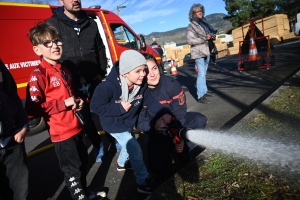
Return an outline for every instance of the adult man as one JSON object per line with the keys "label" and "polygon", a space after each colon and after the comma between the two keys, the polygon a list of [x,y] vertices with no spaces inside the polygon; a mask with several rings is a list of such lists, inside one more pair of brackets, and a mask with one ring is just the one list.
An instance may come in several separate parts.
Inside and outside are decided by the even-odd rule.
{"label": "adult man", "polygon": [[28,174],[27,159],[24,142],[28,130],[27,119],[27,114],[17,93],[17,89],[16,84],[13,78],[2,61],[0,59],[0,189],[0,199],[26,200],[28,195]]}
{"label": "adult man", "polygon": [[161,59],[162,59],[164,52],[163,53],[163,48],[157,43],[156,38],[152,38],[152,42],[151,47],[160,55]]}
{"label": "adult man", "polygon": [[103,155],[103,151],[100,147],[102,146],[101,137],[97,134],[97,130],[92,118],[92,117],[89,107],[89,99],[91,99],[94,89],[102,80],[105,77],[107,65],[107,59],[103,42],[98,30],[97,24],[92,19],[88,17],[87,13],[81,10],[81,0],[59,0],[59,2],[62,6],[53,11],[53,16],[45,21],[56,27],[61,34],[64,45],[64,50],[60,62],[71,71],[76,95],[85,100],[85,105],[81,112],[86,122],[84,129],[85,132],[95,148],[96,152],[96,162],[102,162],[101,158]]}

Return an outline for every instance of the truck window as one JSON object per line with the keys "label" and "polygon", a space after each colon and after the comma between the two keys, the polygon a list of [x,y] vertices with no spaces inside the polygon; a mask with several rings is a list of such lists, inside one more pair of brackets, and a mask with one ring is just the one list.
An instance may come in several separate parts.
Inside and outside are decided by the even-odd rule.
{"label": "truck window", "polygon": [[120,45],[125,46],[128,48],[136,50],[138,49],[137,42],[138,41],[137,39],[131,31],[127,29],[127,27],[121,24],[112,24],[110,25],[112,30],[113,31],[116,42]]}

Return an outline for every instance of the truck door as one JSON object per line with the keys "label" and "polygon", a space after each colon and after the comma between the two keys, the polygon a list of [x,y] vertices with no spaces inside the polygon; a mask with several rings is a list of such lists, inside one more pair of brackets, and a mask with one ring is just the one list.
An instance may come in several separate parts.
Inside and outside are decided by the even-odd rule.
{"label": "truck door", "polygon": [[140,42],[135,36],[127,27],[122,24],[111,24],[111,29],[114,35],[115,40],[118,46],[117,49],[118,47],[121,51],[122,53],[124,50],[131,49],[136,50],[140,50]]}

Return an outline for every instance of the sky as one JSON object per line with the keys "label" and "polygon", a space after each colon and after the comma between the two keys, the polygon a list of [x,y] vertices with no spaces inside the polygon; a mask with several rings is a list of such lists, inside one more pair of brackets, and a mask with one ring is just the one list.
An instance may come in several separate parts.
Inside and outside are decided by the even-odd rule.
{"label": "sky", "polygon": [[[205,10],[205,15],[216,13],[222,13],[227,14],[227,11],[225,9],[225,2],[222,0],[203,0],[199,1],[193,0],[82,0],[82,7],[89,7],[95,5],[100,5],[104,9],[117,13],[116,6],[126,6],[126,8],[120,8],[120,14],[121,18],[138,34],[143,34],[147,35],[153,32],[163,32],[172,30],[178,28],[187,27],[188,23],[189,25],[188,14],[189,10],[194,3],[200,3],[204,6]],[[29,0],[0,0],[0,2],[29,2]],[[48,0],[49,5],[60,5],[58,0]],[[46,0],[42,1],[46,3]]]}

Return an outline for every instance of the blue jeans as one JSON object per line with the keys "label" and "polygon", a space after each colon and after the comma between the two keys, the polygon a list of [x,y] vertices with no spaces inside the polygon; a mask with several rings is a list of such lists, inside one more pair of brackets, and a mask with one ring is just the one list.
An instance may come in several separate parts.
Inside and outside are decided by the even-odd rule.
{"label": "blue jeans", "polygon": [[196,65],[198,69],[197,84],[197,93],[198,99],[202,97],[206,94],[208,89],[207,90],[206,79],[206,74],[210,58],[210,56],[205,57],[207,58],[200,58],[196,59]]}
{"label": "blue jeans", "polygon": [[143,153],[139,143],[138,142],[132,135],[131,133],[126,131],[127,132],[115,133],[110,133],[117,141],[122,147],[117,161],[119,166],[123,167],[128,160],[129,159],[133,169],[136,179],[137,184],[140,185],[144,183],[145,183],[145,181],[149,176],[149,174],[143,160]]}

